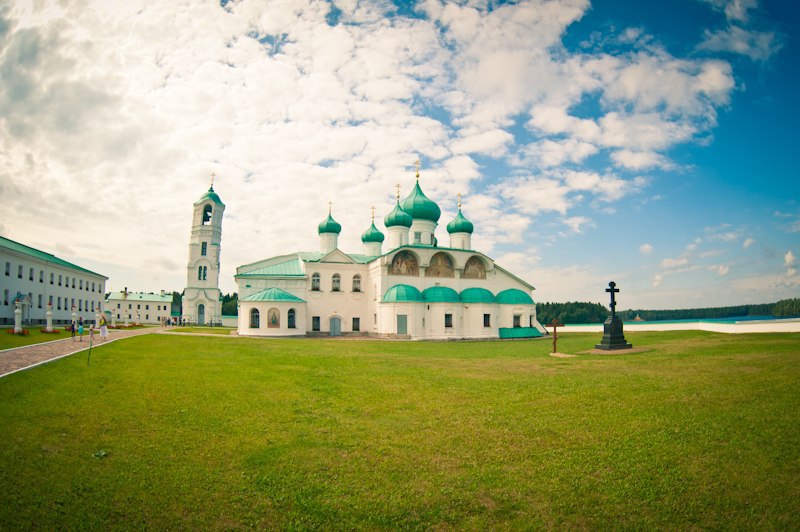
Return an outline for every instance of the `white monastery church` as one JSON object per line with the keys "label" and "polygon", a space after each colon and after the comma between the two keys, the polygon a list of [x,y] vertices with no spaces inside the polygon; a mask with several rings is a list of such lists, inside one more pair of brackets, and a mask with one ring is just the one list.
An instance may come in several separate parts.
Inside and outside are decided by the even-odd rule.
{"label": "white monastery church", "polygon": [[[475,226],[462,215],[460,202],[457,216],[446,226],[450,237],[449,247],[439,246],[434,235],[442,210],[421,191],[417,170],[417,182],[412,192],[401,201],[398,193],[395,208],[383,218],[389,241],[376,226],[374,220],[361,237],[363,248],[362,253],[348,253],[338,248],[338,237],[343,227],[333,219],[331,212],[318,226],[320,248],[318,252],[296,252],[269,258],[238,267],[235,277],[239,295],[238,334],[248,336],[363,335],[417,339],[512,338],[541,336],[545,331],[538,321],[531,293],[534,287],[498,265],[487,255],[472,249],[471,236]],[[218,287],[221,222],[224,206],[212,188],[195,204],[186,289],[183,300],[183,314],[190,321],[202,323],[220,317],[220,293]]]}

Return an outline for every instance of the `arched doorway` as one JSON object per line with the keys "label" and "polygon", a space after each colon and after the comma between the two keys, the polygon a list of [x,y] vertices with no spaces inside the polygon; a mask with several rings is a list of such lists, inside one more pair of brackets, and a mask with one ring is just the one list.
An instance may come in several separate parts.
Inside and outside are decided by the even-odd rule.
{"label": "arched doorway", "polygon": [[338,317],[330,317],[330,336],[341,336],[341,319]]}
{"label": "arched doorway", "polygon": [[205,322],[205,307],[202,303],[198,305],[197,310],[197,321],[198,325],[203,325]]}

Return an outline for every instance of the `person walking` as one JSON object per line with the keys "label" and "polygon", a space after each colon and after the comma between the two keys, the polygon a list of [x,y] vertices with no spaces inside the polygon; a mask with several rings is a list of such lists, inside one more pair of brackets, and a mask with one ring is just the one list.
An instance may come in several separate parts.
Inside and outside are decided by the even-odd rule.
{"label": "person walking", "polygon": [[107,322],[104,313],[101,312],[100,315],[99,322],[100,334],[100,338],[101,342],[105,341],[108,335]]}
{"label": "person walking", "polygon": [[79,339],[82,343],[82,336],[84,332],[84,325],[82,317],[79,320],[78,327],[78,331]]}
{"label": "person walking", "polygon": [[76,329],[76,323],[73,319],[70,324],[69,329],[71,333],[72,340],[75,341]]}

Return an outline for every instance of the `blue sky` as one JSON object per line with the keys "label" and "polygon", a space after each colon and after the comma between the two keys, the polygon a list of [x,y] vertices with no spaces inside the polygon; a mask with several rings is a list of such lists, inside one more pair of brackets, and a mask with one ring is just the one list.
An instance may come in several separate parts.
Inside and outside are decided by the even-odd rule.
{"label": "blue sky", "polygon": [[407,193],[413,185],[413,160],[422,160],[421,187],[443,207],[437,239],[446,244],[445,224],[455,215],[456,193],[464,193],[464,213],[475,225],[474,246],[536,286],[536,301],[607,301],[603,289],[611,279],[621,287],[620,308],[677,308],[767,302],[800,295],[796,258],[800,253],[800,183],[794,153],[798,118],[798,7],[792,2],[745,0],[678,0],[666,2],[559,0],[390,3],[382,1],[195,2],[100,2],[70,3],[15,1],[0,9],[0,185],[7,214],[0,222],[0,234],[53,253],[110,276],[110,288],[154,291],[183,288],[192,202],[205,192],[211,171],[218,175],[215,187],[225,203],[221,289],[233,292],[235,267],[274,255],[317,248],[316,226],[333,200],[334,217],[343,225],[340,248],[360,253],[359,234],[368,227],[371,205],[381,217],[392,208],[395,182]]}

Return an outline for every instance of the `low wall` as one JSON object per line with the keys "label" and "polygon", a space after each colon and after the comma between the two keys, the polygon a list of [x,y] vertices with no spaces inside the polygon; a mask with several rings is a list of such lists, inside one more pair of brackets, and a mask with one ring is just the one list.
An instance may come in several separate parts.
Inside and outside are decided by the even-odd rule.
{"label": "low wall", "polygon": [[[679,322],[625,322],[624,327],[625,332],[704,330],[705,331],[736,334],[741,333],[799,332],[800,332],[800,319],[786,319],[784,320],[777,320],[726,322],[697,321]],[[603,333],[603,324],[589,324],[587,325],[568,325],[558,329],[560,333],[581,332]],[[547,331],[552,333],[551,326]]]}

